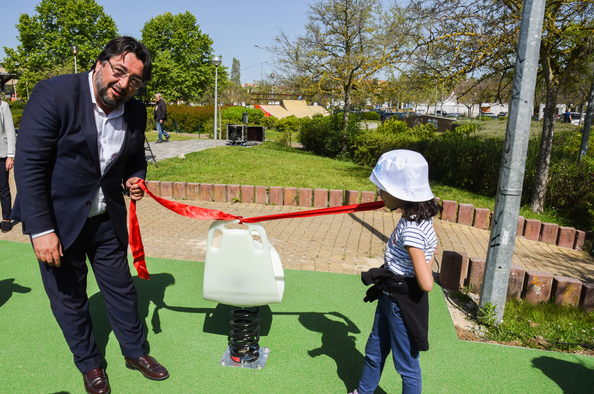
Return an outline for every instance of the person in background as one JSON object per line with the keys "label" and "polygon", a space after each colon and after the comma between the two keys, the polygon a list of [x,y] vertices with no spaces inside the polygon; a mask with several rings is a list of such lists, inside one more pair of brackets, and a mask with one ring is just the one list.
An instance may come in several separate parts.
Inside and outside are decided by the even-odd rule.
{"label": "person in background", "polygon": [[[163,130],[163,123],[167,118],[166,104],[162,99],[160,93],[156,93],[155,97],[156,103],[154,114],[156,125],[158,132],[158,141],[155,142],[157,143],[169,142],[170,136],[167,132]],[[165,140],[163,140],[163,136],[165,136]]]}
{"label": "person in background", "polygon": [[566,123],[571,123],[572,121],[571,110],[569,107],[566,112],[564,114],[564,118],[563,122]]}
{"label": "person in background", "polygon": [[15,130],[9,104],[1,99],[1,92],[0,95],[0,202],[2,213],[1,231],[5,233],[12,230],[12,224],[10,220],[12,207],[11,194],[9,184],[9,173],[13,168],[14,164],[16,137]]}
{"label": "person in background", "polygon": [[[35,87],[22,117],[16,149],[17,165],[15,169],[17,192],[13,217],[22,223],[24,233],[30,235],[52,311],[72,352],[75,365],[82,374],[86,392],[92,394],[106,394],[111,392],[103,356],[95,342],[87,292],[88,259],[105,302],[107,313],[127,368],[140,371],[147,379],[162,380],[169,377],[168,371],[145,351],[146,331],[139,316],[137,295],[127,259],[128,236],[125,193],[137,202],[145,195],[137,183],[147,175],[144,145],[147,115],[145,105],[131,98],[144,81],[151,80],[152,68],[150,54],[144,45],[130,37],[119,37],[110,41],[100,54],[90,72],[60,76],[39,82]],[[47,358],[49,368],[59,371],[50,355],[37,355]]]}

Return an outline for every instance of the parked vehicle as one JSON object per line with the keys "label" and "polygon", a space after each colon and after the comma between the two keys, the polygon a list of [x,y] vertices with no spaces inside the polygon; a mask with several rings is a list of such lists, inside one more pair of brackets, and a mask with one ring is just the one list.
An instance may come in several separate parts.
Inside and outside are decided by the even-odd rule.
{"label": "parked vehicle", "polygon": [[454,118],[456,119],[461,117],[463,115],[460,113],[450,113],[446,116],[449,118]]}
{"label": "parked vehicle", "polygon": [[582,115],[581,113],[573,112],[571,114],[571,124],[574,125],[579,125],[580,119]]}
{"label": "parked vehicle", "polygon": [[508,113],[503,111],[501,112],[500,112],[496,115],[499,117],[507,117],[508,115]]}
{"label": "parked vehicle", "polygon": [[436,110],[436,115],[439,116],[444,116],[444,117],[448,115],[448,114],[446,111],[442,111],[438,110],[437,112]]}

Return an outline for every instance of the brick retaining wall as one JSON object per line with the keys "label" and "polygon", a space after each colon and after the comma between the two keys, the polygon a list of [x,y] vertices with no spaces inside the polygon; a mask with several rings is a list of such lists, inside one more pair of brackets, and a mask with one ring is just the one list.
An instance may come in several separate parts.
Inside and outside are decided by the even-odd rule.
{"label": "brick retaining wall", "polygon": [[[235,201],[247,203],[267,204],[296,206],[308,208],[322,208],[376,201],[376,192],[367,191],[337,190],[302,188],[276,187],[243,185],[205,184],[178,182],[147,181],[147,187],[154,194],[160,197],[204,201],[228,202]],[[531,240],[545,242],[572,249],[581,249],[585,241],[593,237],[592,231],[583,231],[568,227],[561,227],[556,224],[544,223],[538,220],[529,219],[519,216],[516,236],[523,236]],[[471,204],[460,204],[456,201],[444,200],[441,220],[472,226],[481,229],[490,229],[492,213],[488,208],[476,208]]]}
{"label": "brick retaining wall", "polygon": [[[524,299],[531,303],[547,302],[552,299],[558,305],[572,305],[576,307],[580,306],[587,312],[594,310],[594,283],[582,282],[578,279],[556,276],[546,272],[530,271],[525,271],[523,267],[512,265],[510,272],[506,299]],[[465,253],[460,253],[452,251],[444,251],[442,255],[440,274],[440,285],[446,289],[459,290],[466,285],[472,293],[480,294],[483,282],[485,269],[485,259],[481,258],[468,257]]]}

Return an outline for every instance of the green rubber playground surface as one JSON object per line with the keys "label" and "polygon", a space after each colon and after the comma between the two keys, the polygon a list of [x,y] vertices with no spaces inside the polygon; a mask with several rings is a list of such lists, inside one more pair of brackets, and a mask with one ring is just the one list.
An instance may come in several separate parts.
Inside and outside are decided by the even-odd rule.
{"label": "green rubber playground surface", "polygon": [[[286,287],[282,303],[262,307],[260,346],[271,349],[266,366],[260,370],[220,366],[219,362],[227,346],[230,307],[202,299],[203,262],[148,258],[147,263],[151,281],[136,279],[140,300],[140,313],[147,327],[151,354],[167,367],[171,375],[169,379],[159,382],[147,380],[138,372],[127,369],[108,322],[102,298],[91,274],[88,291],[98,346],[105,354],[112,393],[328,393],[346,393],[356,388],[363,362],[365,342],[371,328],[375,305],[362,302],[366,290],[358,276],[290,270],[285,270]],[[461,341],[457,337],[440,287],[436,286],[430,294],[430,350],[421,355],[424,393],[592,393],[594,385],[594,358],[568,354]],[[72,357],[50,310],[30,244],[0,241],[0,393],[84,393],[82,378],[72,361]],[[377,393],[401,393],[400,378],[388,360]]]}

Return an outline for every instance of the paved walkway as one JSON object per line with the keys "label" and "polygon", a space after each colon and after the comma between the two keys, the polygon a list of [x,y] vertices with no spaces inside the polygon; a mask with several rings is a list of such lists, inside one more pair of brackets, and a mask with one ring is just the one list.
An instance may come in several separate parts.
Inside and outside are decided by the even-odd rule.
{"label": "paved walkway", "polygon": [[[270,241],[278,252],[285,268],[354,274],[382,264],[384,246],[400,218],[399,214],[380,210],[364,212],[297,219],[290,219],[262,222]],[[204,261],[207,231],[212,221],[201,221],[180,216],[166,209],[147,196],[138,205],[138,213],[141,231],[147,256],[185,260]],[[594,259],[586,253],[517,237],[515,245],[513,264],[520,265],[526,269],[549,272],[555,275],[572,277],[584,281],[594,282]],[[439,243],[434,270],[438,270],[443,250],[464,252],[470,257],[486,257],[489,231],[439,220],[435,220]],[[231,203],[182,201],[187,204],[224,211],[239,216],[250,217],[302,210],[303,208],[283,206]],[[217,146],[221,141],[198,140],[157,144],[161,150],[155,151],[155,155],[178,155],[188,147]],[[29,242],[28,238],[21,233],[21,225],[17,224],[11,233],[0,233],[0,239],[21,242]],[[11,188],[14,197],[15,186],[11,179]],[[150,258],[147,265],[150,272]],[[180,147],[175,154],[176,145]]]}
{"label": "paved walkway", "polygon": [[195,140],[179,141],[174,141],[170,140],[169,142],[159,143],[153,142],[149,143],[153,155],[152,157],[148,149],[146,153],[148,160],[152,161],[154,156],[156,161],[162,160],[179,156],[181,154],[185,154],[199,151],[219,146],[225,146],[227,142],[226,140],[211,140],[193,139]]}

